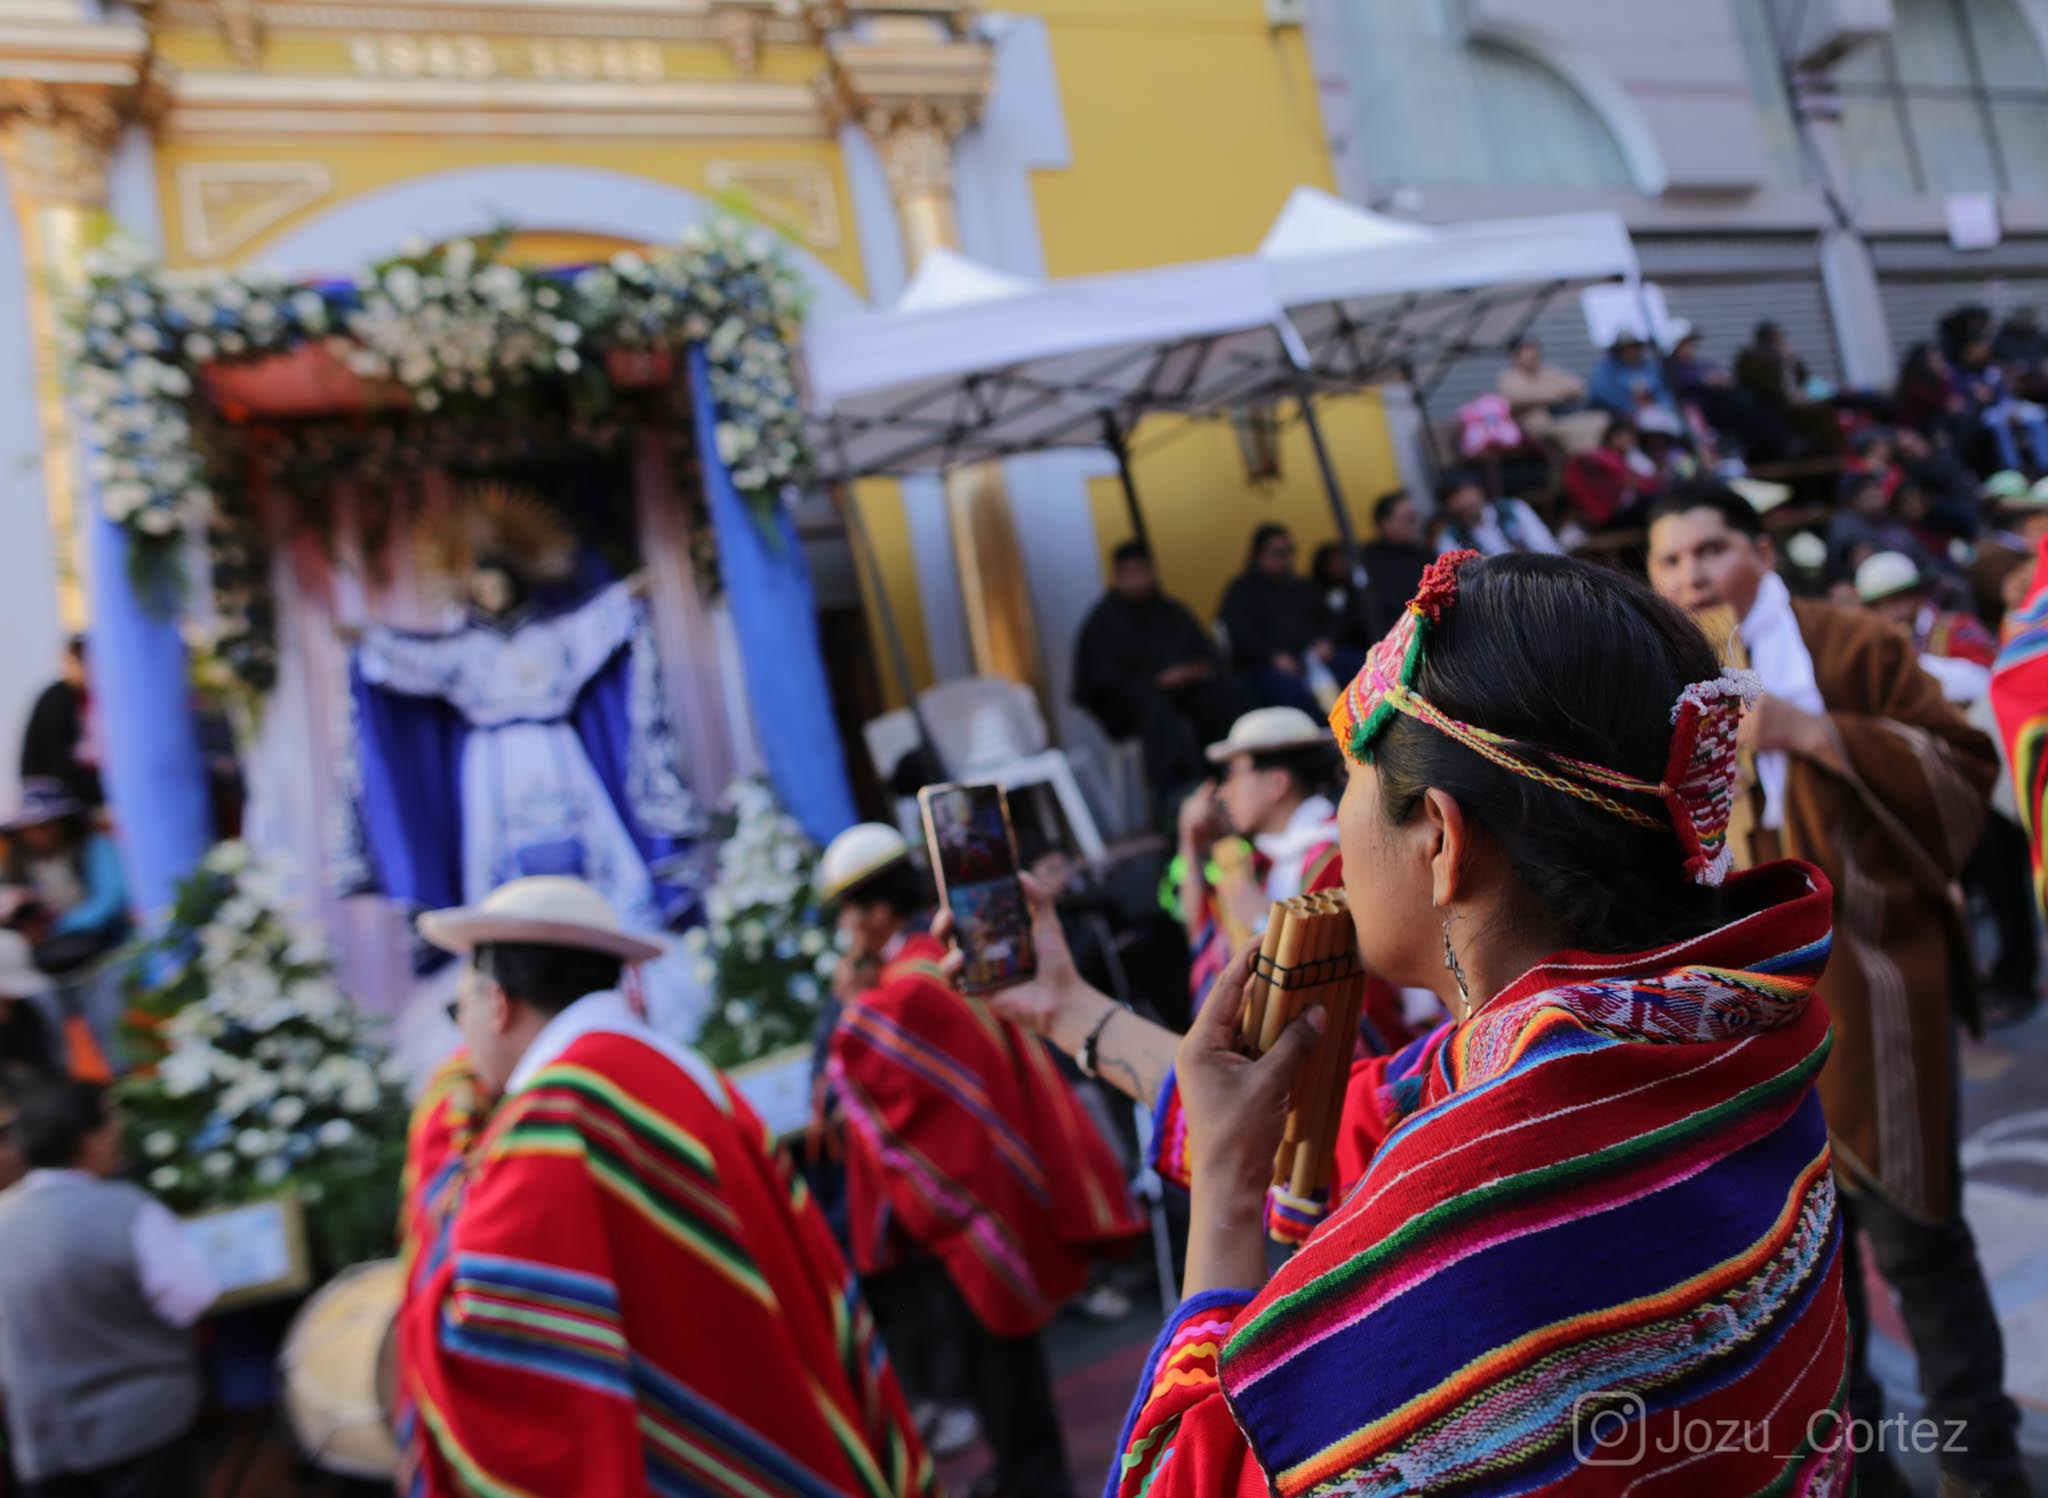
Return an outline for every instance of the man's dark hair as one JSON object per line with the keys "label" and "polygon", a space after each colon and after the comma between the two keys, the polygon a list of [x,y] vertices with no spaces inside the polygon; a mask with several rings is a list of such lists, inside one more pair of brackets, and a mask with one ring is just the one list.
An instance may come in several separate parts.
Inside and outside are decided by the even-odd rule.
{"label": "man's dark hair", "polygon": [[1248,557],[1248,565],[1255,565],[1259,557],[1268,544],[1274,540],[1282,538],[1292,539],[1291,532],[1283,525],[1269,522],[1259,525],[1251,535]]}
{"label": "man's dark hair", "polygon": [[88,637],[83,633],[71,635],[66,644],[67,653],[73,658],[81,662],[86,661],[88,652]]}
{"label": "man's dark hair", "polygon": [[554,1015],[586,995],[618,988],[624,964],[620,958],[592,950],[535,943],[502,942],[480,945],[475,952],[476,970],[499,985],[510,998],[523,1002],[547,1015]]}
{"label": "man's dark hair", "polygon": [[899,917],[910,917],[930,908],[936,901],[929,882],[913,860],[905,858],[850,888],[840,897],[843,904],[885,906]]}
{"label": "man's dark hair", "polygon": [[[1686,613],[1614,570],[1559,556],[1509,555],[1468,561],[1459,569],[1456,602],[1433,632],[1415,687],[1447,716],[1507,737],[1533,765],[1567,755],[1654,784],[1662,778],[1672,743],[1670,705],[1688,684],[1714,678],[1720,666],[1705,636]],[[1692,883],[1684,868],[1686,852],[1655,797],[1621,797],[1650,818],[1643,826],[1501,766],[1423,722],[1397,714],[1374,746],[1381,806],[1390,825],[1407,824],[1429,788],[1448,794],[1499,847],[1521,890],[1520,919],[1553,948],[1610,953],[1639,951],[1698,935],[1721,921],[1721,892]]]}
{"label": "man's dark hair", "polygon": [[1701,509],[1712,510],[1721,516],[1730,529],[1754,539],[1763,537],[1764,529],[1762,518],[1749,502],[1725,484],[1715,479],[1701,478],[1682,482],[1664,491],[1652,505],[1646,523],[1652,526],[1661,519],[1679,516]]}
{"label": "man's dark hair", "polygon": [[1777,322],[1770,320],[1764,320],[1757,323],[1754,331],[1753,340],[1755,344],[1761,346],[1774,336],[1782,333],[1782,328]]}
{"label": "man's dark hair", "polygon": [[1133,539],[1121,543],[1114,548],[1111,555],[1113,570],[1128,562],[1143,562],[1149,566],[1153,564],[1152,554],[1144,542]]}
{"label": "man's dark hair", "polygon": [[1602,434],[1601,441],[1603,446],[1610,442],[1616,437],[1624,433],[1634,434],[1638,433],[1637,423],[1625,416],[1617,416],[1609,421]]}
{"label": "man's dark hair", "polygon": [[64,1169],[76,1166],[87,1138],[107,1124],[109,1117],[103,1092],[98,1085],[80,1081],[69,1081],[40,1088],[22,1101],[11,1131],[15,1142],[29,1169]]}
{"label": "man's dark hair", "polygon": [[1250,762],[1256,771],[1280,770],[1289,776],[1298,792],[1305,797],[1327,792],[1334,780],[1339,761],[1333,739],[1327,744],[1292,747],[1250,755]]}
{"label": "man's dark hair", "polygon": [[1380,496],[1375,502],[1372,513],[1373,521],[1376,530],[1383,530],[1389,517],[1397,506],[1411,498],[1406,489],[1396,489]]}
{"label": "man's dark hair", "polygon": [[1541,346],[1541,339],[1534,334],[1526,333],[1521,333],[1512,338],[1507,345],[1508,352],[1512,354],[1529,345]]}

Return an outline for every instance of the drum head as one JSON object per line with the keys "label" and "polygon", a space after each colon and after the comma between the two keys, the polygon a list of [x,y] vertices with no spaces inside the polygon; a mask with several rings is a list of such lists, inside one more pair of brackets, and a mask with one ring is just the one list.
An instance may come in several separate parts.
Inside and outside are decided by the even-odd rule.
{"label": "drum head", "polygon": [[308,1461],[325,1471],[358,1478],[389,1479],[396,1473],[399,1453],[391,1425],[391,1393],[395,1388],[396,1356],[393,1330],[403,1291],[403,1271],[397,1260],[381,1260],[351,1267],[312,1296],[294,1317],[279,1358],[284,1404],[294,1434]]}

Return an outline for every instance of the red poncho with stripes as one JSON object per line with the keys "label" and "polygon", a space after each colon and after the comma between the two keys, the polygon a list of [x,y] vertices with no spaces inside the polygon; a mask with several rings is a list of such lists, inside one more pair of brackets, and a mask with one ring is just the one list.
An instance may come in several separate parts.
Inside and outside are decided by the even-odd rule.
{"label": "red poncho with stripes", "polygon": [[1814,1084],[1828,1051],[1829,1021],[1813,990],[1829,952],[1831,889],[1809,866],[1781,862],[1730,882],[1731,922],[1687,944],[1624,958],[1562,953],[1529,972],[1472,1018],[1355,1069],[1343,1117],[1348,1146],[1366,1155],[1349,1196],[1261,1291],[1215,1291],[1189,1299],[1169,1322],[1146,1367],[1106,1498],[1305,1498],[1310,1492],[1623,1495],[1657,1498],[1746,1493],[1840,1495],[1848,1488],[1844,1419],[1847,1348],[1838,1216],[1828,1140]]}
{"label": "red poncho with stripes", "polygon": [[[619,1011],[576,1035],[500,1102],[463,1163],[449,1157],[445,1093],[419,1113],[408,1226],[419,1240],[401,1321],[401,1427],[408,1467],[400,1491],[434,1498],[694,1495],[910,1498],[935,1492],[935,1477],[851,1274],[815,1202],[744,1101],[701,1059],[656,1040],[631,1019],[618,995],[596,995],[573,1004],[555,1023],[603,1001]],[[423,1193],[439,1177],[441,1201]]]}
{"label": "red poncho with stripes", "polygon": [[1017,1337],[1039,1330],[1082,1285],[1094,1252],[1136,1236],[1145,1228],[1115,1156],[1039,1040],[947,984],[938,966],[945,949],[929,935],[914,935],[883,970],[878,986],[846,1005],[830,1042],[829,1075],[845,1117],[848,1210],[854,1265],[866,1274],[893,1266],[907,1241],[937,1257],[982,1324],[996,1336]]}

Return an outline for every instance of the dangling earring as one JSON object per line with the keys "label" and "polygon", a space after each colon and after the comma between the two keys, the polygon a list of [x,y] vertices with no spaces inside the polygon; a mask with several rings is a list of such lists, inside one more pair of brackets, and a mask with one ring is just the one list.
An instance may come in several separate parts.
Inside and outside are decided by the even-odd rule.
{"label": "dangling earring", "polygon": [[1444,967],[1453,975],[1464,1010],[1463,1018],[1469,1018],[1473,1012],[1473,1005],[1469,986],[1451,937],[1451,926],[1456,913],[1446,913],[1442,925],[1444,944]]}

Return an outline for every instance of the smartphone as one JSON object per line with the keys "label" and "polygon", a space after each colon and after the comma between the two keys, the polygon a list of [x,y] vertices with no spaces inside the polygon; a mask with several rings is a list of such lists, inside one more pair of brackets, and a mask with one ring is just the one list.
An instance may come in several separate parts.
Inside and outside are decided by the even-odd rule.
{"label": "smartphone", "polygon": [[1018,862],[1006,795],[999,786],[947,784],[923,787],[918,797],[932,867],[938,880],[940,896],[954,917],[956,940],[966,958],[960,986],[967,992],[986,992],[1025,981],[1037,973],[1030,914],[1018,876]]}

